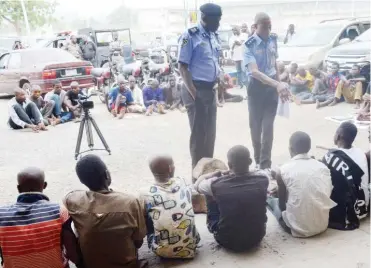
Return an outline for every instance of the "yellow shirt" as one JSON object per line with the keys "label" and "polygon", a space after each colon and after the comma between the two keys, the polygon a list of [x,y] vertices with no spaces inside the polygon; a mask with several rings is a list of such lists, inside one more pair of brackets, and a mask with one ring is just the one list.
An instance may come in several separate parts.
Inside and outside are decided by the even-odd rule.
{"label": "yellow shirt", "polygon": [[296,78],[303,80],[309,81],[309,83],[307,85],[310,91],[312,91],[312,90],[314,86],[314,77],[307,71],[306,70],[306,75],[304,77],[299,75],[298,73],[296,76]]}

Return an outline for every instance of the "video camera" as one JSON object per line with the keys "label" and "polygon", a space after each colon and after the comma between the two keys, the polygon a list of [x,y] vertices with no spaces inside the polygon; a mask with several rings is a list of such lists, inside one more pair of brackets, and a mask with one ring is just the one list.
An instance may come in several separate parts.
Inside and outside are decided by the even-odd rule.
{"label": "video camera", "polygon": [[77,101],[85,111],[86,108],[86,110],[89,109],[93,109],[94,107],[94,102],[92,101],[87,100],[92,96],[93,96],[93,94],[89,95],[79,94],[78,97]]}

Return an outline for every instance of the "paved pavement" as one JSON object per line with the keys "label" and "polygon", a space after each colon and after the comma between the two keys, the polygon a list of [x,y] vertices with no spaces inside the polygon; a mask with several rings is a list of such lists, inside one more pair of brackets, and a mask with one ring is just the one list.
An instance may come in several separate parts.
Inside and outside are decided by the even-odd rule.
{"label": "paved pavement", "polygon": [[[197,215],[196,220],[203,241],[196,259],[190,262],[161,262],[143,247],[140,253],[158,267],[225,267],[229,265],[236,267],[332,267],[340,268],[370,267],[369,220],[363,222],[360,230],[345,232],[330,230],[319,236],[308,239],[296,239],[289,236],[282,231],[271,214],[268,212],[267,234],[259,248],[253,252],[242,254],[234,254],[219,248],[205,227],[205,215]],[[148,167],[148,158],[157,153],[169,153],[174,157],[177,175],[183,176],[190,181],[190,170],[191,164],[188,147],[189,135],[189,128],[186,114],[175,111],[163,116],[157,115],[150,118],[137,115],[130,115],[120,121],[111,117],[99,101],[92,113],[112,150],[111,157],[105,152],[98,152],[107,164],[112,174],[113,182],[112,188],[134,194],[139,189],[153,180]],[[79,183],[74,171],[75,164],[74,155],[78,124],[70,123],[50,128],[48,132],[34,133],[27,130],[15,131],[9,129],[5,123],[7,119],[7,100],[0,99],[0,163],[1,184],[0,193],[0,204],[14,202],[17,196],[16,183],[16,173],[22,168],[33,164],[46,170],[46,178],[49,184],[45,192],[53,201],[59,201],[68,191],[85,188]],[[295,131],[300,130],[308,132],[312,138],[313,149],[312,154],[319,158],[326,152],[315,148],[316,145],[332,147],[333,135],[337,127],[335,123],[324,120],[326,115],[345,115],[354,111],[350,105],[342,104],[335,107],[317,110],[311,105],[299,107],[291,104],[291,119],[277,118],[275,128],[275,141],[273,151],[273,165],[279,165],[289,159],[288,146],[288,137]],[[242,144],[252,148],[249,134],[247,105],[244,103],[228,104],[218,110],[218,121],[215,157],[225,160],[228,149],[233,145]],[[368,146],[367,131],[363,130],[358,135],[356,145],[366,150]],[[103,148],[95,134],[96,147]],[[86,147],[85,135],[82,145]]]}

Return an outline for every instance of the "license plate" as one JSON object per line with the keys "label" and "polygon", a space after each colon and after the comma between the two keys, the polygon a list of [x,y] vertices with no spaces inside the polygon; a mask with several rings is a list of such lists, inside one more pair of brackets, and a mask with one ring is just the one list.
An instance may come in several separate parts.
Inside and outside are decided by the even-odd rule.
{"label": "license plate", "polygon": [[65,70],[65,75],[68,76],[76,76],[77,74],[77,70],[75,69],[71,69],[69,70]]}

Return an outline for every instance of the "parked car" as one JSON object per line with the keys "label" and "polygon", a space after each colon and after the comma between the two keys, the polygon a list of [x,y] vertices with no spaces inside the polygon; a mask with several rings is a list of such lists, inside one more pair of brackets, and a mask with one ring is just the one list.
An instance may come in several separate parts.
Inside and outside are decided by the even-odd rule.
{"label": "parked car", "polygon": [[52,89],[54,81],[57,79],[62,82],[63,89],[70,90],[69,84],[73,81],[77,81],[82,88],[89,88],[94,86],[93,77],[91,74],[92,65],[90,62],[78,60],[72,55],[64,50],[52,48],[41,48],[37,49],[27,49],[17,50],[6,53],[0,57],[0,95],[13,95],[13,91],[21,79],[23,87],[29,94],[30,84],[37,84],[41,87],[42,93],[46,93]]}
{"label": "parked car", "polygon": [[334,47],[350,42],[363,32],[370,28],[370,22],[369,18],[352,18],[350,19],[343,19],[327,20],[306,29],[299,29],[290,42],[278,48],[279,60],[284,62],[286,66],[292,62],[295,62],[302,66],[309,67],[314,67],[323,68],[323,61],[328,51]]}
{"label": "parked car", "polygon": [[336,61],[340,66],[340,70],[345,72],[351,69],[354,64],[356,64],[361,67],[361,72],[366,78],[369,82],[370,76],[370,69],[371,39],[371,28],[359,36],[353,41],[349,43],[339,46],[330,50],[327,54],[325,60],[325,64],[328,65]]}

